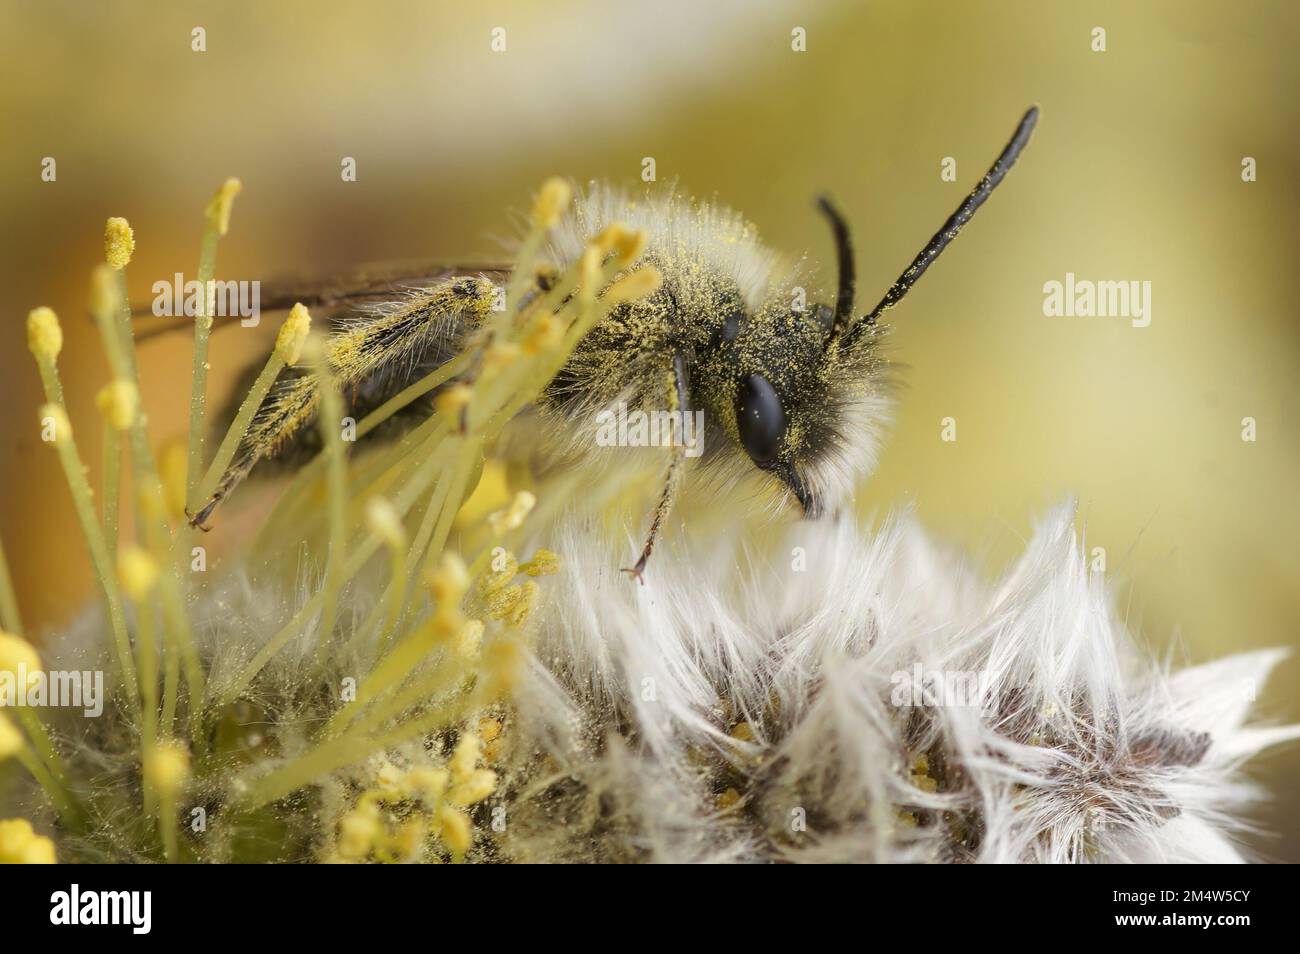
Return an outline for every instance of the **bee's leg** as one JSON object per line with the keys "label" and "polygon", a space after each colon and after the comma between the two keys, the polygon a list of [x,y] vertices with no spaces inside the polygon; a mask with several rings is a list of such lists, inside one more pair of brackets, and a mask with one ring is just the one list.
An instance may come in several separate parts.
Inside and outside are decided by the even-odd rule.
{"label": "bee's leg", "polygon": [[690,412],[687,397],[687,377],[685,357],[678,351],[673,357],[673,366],[668,375],[667,397],[670,411],[677,412],[672,419],[674,430],[669,451],[670,456],[663,489],[653,514],[652,522],[639,558],[633,568],[622,569],[644,586],[644,571],[651,555],[659,532],[674,503],[685,467],[686,451],[684,428],[685,415]]}

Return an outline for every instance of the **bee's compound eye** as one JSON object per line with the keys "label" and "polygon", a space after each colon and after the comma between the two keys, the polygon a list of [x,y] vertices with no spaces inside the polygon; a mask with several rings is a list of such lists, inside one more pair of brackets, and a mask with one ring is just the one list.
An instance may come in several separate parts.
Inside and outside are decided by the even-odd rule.
{"label": "bee's compound eye", "polygon": [[749,455],[756,463],[766,463],[776,459],[787,428],[788,420],[780,399],[771,383],[762,375],[752,374],[741,379],[735,402],[737,424],[742,444]]}

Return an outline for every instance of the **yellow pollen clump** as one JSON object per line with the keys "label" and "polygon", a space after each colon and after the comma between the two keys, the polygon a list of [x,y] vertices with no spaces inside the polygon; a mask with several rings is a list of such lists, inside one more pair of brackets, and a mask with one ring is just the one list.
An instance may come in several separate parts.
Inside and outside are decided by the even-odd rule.
{"label": "yellow pollen clump", "polygon": [[275,355],[287,365],[297,364],[301,357],[303,348],[311,329],[311,318],[308,310],[302,303],[296,303],[280,327],[274,348]]}
{"label": "yellow pollen clump", "polygon": [[529,561],[521,566],[520,570],[529,576],[535,577],[556,574],[561,568],[562,562],[559,556],[550,550],[542,548],[537,550]]}
{"label": "yellow pollen clump", "polygon": [[159,571],[157,563],[149,553],[137,546],[126,546],[119,553],[117,563],[119,576],[123,585],[123,589],[133,600],[140,601],[148,597],[157,582]]}
{"label": "yellow pollen clump", "polygon": [[113,428],[123,431],[129,429],[134,421],[139,402],[137,389],[131,381],[115,380],[99,391],[96,400],[101,413]]}
{"label": "yellow pollen clump", "polygon": [[173,797],[182,790],[190,776],[190,759],[188,750],[183,744],[176,742],[159,742],[146,752],[143,759],[143,772],[145,781],[162,797]]}
{"label": "yellow pollen clump", "polygon": [[12,757],[22,751],[25,745],[23,735],[4,712],[0,709],[0,762]]}
{"label": "yellow pollen clump", "polygon": [[27,334],[29,350],[40,360],[52,363],[56,360],[63,346],[63,337],[60,324],[55,312],[47,307],[39,307],[29,312],[27,322]]}
{"label": "yellow pollen clump", "polygon": [[373,535],[391,549],[400,549],[406,546],[406,533],[400,516],[390,501],[382,497],[372,497],[366,502],[365,515],[367,527]]}
{"label": "yellow pollen clump", "polygon": [[539,192],[533,208],[532,216],[534,225],[540,229],[550,229],[557,223],[572,199],[572,188],[563,178],[553,177],[545,182]]}
{"label": "yellow pollen clump", "polygon": [[133,231],[125,217],[112,217],[107,220],[105,231],[105,256],[107,264],[114,269],[122,269],[131,261],[135,246]]}
{"label": "yellow pollen clump", "polygon": [[57,860],[53,843],[50,839],[36,834],[27,819],[0,820],[0,864],[56,864]]}
{"label": "yellow pollen clump", "polygon": [[225,180],[211,200],[205,210],[205,214],[209,221],[216,226],[219,235],[224,236],[228,233],[230,216],[234,198],[242,189],[242,182],[237,178],[232,177]]}

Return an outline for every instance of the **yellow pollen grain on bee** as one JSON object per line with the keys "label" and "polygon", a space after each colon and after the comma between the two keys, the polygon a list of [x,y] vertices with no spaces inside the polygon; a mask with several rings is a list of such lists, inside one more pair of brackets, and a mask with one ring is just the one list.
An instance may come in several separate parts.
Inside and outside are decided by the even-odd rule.
{"label": "yellow pollen grain on bee", "polygon": [[238,178],[230,177],[224,181],[206,207],[205,214],[210,223],[216,227],[219,236],[225,236],[229,229],[231,211],[234,199],[242,190],[242,182]]}
{"label": "yellow pollen grain on bee", "polygon": [[302,356],[303,349],[311,330],[311,318],[308,308],[301,303],[295,303],[278,331],[274,349],[276,355],[287,365],[296,365]]}
{"label": "yellow pollen grain on bee", "polygon": [[139,394],[133,382],[118,379],[111,382],[99,391],[96,398],[97,405],[104,417],[112,427],[120,431],[124,431],[130,428],[135,419],[139,404]]}
{"label": "yellow pollen grain on bee", "polygon": [[158,579],[159,573],[158,564],[148,552],[137,546],[126,546],[119,552],[117,561],[118,575],[122,582],[124,591],[134,600],[138,602],[144,600],[152,591]]}
{"label": "yellow pollen grain on bee", "polygon": [[27,337],[29,349],[37,359],[52,363],[56,360],[63,346],[63,335],[58,317],[52,309],[42,306],[30,311],[27,320]]}
{"label": "yellow pollen grain on bee", "polygon": [[125,268],[131,260],[135,247],[133,231],[127,220],[121,217],[111,217],[106,221],[105,234],[105,260],[111,268],[118,270]]}
{"label": "yellow pollen grain on bee", "polygon": [[547,180],[540,189],[533,208],[532,217],[534,226],[540,229],[549,229],[555,226],[571,202],[572,196],[572,189],[568,182],[558,176]]}

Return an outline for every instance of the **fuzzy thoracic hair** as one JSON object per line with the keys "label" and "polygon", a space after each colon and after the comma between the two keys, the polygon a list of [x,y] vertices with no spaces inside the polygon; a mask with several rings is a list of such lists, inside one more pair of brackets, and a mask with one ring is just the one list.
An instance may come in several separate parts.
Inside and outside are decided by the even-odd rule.
{"label": "fuzzy thoracic hair", "polygon": [[[504,842],[514,857],[541,860],[980,862],[1216,862],[1244,860],[1236,837],[1245,829],[1236,813],[1257,794],[1237,776],[1241,763],[1266,747],[1298,736],[1300,727],[1264,728],[1246,724],[1255,692],[1282,654],[1258,651],[1175,672],[1142,653],[1115,615],[1101,577],[1088,569],[1067,507],[1041,525],[1019,563],[992,589],[929,539],[908,515],[870,536],[849,520],[800,522],[761,542],[732,535],[708,541],[692,536],[658,562],[651,587],[630,586],[613,571],[619,546],[573,526],[557,543],[567,563],[539,623],[536,662],[520,695],[512,786],[521,795]],[[547,753],[550,784],[537,782],[537,751]],[[949,673],[947,693],[928,677]]]}
{"label": "fuzzy thoracic hair", "polygon": [[[891,403],[890,367],[880,348],[886,326],[872,326],[847,345],[830,340],[830,307],[814,301],[819,278],[806,259],[788,260],[761,242],[756,225],[717,202],[699,202],[665,187],[635,197],[604,184],[591,184],[553,232],[549,255],[561,270],[575,263],[590,238],[616,222],[646,233],[643,263],[654,265],[663,277],[659,292],[612,315],[585,336],[551,391],[554,423],[545,442],[554,455],[619,457],[618,466],[640,463],[662,471],[665,455],[629,459],[627,448],[599,449],[593,435],[599,414],[622,403],[647,412],[669,408],[674,353],[685,357],[691,409],[704,412],[703,458],[691,470],[695,485],[730,495],[765,497],[774,504],[792,500],[790,491],[817,510],[831,510],[850,495],[856,479],[874,468]],[[738,424],[738,395],[745,381],[756,374],[771,384],[789,421],[774,458],[757,465],[744,448]]]}

